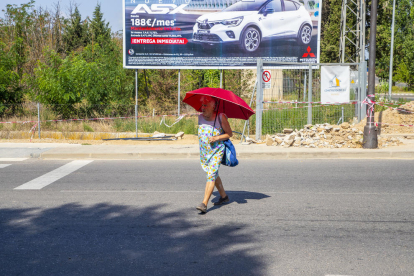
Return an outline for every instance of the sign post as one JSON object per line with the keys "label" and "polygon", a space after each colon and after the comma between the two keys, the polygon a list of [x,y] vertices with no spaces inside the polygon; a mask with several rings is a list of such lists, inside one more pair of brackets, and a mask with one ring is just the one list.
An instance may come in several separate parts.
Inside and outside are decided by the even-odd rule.
{"label": "sign post", "polygon": [[263,104],[263,83],[262,79],[263,69],[263,63],[262,59],[258,59],[257,62],[257,83],[256,104],[256,140],[261,140],[262,130],[262,124]]}

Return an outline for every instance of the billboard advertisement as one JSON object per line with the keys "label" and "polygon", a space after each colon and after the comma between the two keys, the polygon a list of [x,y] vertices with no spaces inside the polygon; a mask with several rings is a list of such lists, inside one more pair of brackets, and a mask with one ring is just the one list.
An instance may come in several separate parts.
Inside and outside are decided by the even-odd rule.
{"label": "billboard advertisement", "polygon": [[123,0],[123,10],[124,22],[123,39],[124,46],[123,51],[124,67],[134,69],[144,68],[173,69],[206,69],[210,68],[235,69],[255,68],[257,58],[262,58],[264,62],[269,61],[282,62],[319,63],[321,6],[321,0],[194,0]]}

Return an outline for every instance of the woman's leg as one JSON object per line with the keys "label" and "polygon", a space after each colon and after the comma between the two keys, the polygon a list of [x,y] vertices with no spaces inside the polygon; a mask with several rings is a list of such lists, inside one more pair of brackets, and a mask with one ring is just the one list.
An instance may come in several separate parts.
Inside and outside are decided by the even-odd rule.
{"label": "woman's leg", "polygon": [[206,185],[204,198],[203,203],[204,203],[206,207],[207,205],[209,200],[214,189],[215,183],[215,181],[207,181]]}
{"label": "woman's leg", "polygon": [[218,176],[215,182],[215,186],[217,189],[221,197],[221,198],[225,198],[227,196],[222,184],[221,178]]}
{"label": "woman's leg", "polygon": [[205,191],[204,200],[203,198],[203,203],[207,206],[209,200],[215,187],[217,188],[221,197],[224,198],[226,197],[226,194],[222,184],[221,178],[218,176],[215,181],[207,181]]}

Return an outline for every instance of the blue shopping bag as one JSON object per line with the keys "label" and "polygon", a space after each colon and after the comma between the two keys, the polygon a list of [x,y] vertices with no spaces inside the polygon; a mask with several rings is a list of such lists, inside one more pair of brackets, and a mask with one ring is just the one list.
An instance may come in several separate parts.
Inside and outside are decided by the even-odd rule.
{"label": "blue shopping bag", "polygon": [[226,166],[233,167],[237,166],[239,162],[238,161],[236,157],[236,151],[234,146],[230,140],[229,139],[224,141],[223,142],[225,146],[224,155],[221,164],[222,164]]}

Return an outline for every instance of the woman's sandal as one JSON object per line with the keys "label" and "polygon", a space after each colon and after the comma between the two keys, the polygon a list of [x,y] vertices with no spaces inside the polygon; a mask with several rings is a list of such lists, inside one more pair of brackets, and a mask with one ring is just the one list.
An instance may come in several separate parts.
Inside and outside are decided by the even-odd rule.
{"label": "woman's sandal", "polygon": [[202,203],[195,208],[203,213],[206,213],[207,211],[207,206],[203,203]]}

